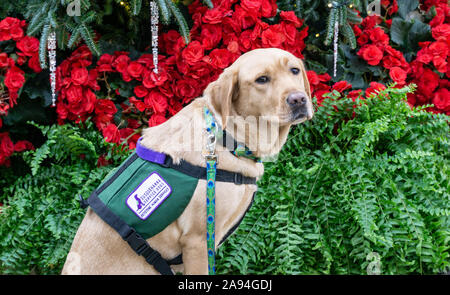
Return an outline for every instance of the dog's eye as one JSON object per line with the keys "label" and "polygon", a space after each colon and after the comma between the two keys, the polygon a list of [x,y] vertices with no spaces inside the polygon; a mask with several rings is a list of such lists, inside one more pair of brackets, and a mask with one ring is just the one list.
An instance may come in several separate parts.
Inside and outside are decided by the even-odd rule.
{"label": "dog's eye", "polygon": [[262,76],[258,78],[254,81],[259,84],[264,84],[270,81],[270,78],[266,76]]}
{"label": "dog's eye", "polygon": [[291,71],[294,75],[298,75],[300,71],[298,68],[292,68],[290,69]]}

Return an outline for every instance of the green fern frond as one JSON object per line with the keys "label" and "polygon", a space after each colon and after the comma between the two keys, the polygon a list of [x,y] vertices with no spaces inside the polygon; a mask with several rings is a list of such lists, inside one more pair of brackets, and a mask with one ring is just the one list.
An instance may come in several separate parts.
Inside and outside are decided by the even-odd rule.
{"label": "green fern frond", "polygon": [[159,0],[157,1],[160,11],[160,15],[162,22],[164,25],[168,25],[170,23],[171,17],[171,13],[169,8],[167,4],[166,5],[166,0]]}
{"label": "green fern frond", "polygon": [[342,26],[342,32],[344,36],[347,40],[350,45],[351,49],[356,49],[357,44],[356,37],[353,30],[348,22],[345,22]]}
{"label": "green fern frond", "polygon": [[40,39],[39,48],[39,57],[41,65],[41,68],[45,69],[46,67],[47,69],[47,43],[48,37],[50,33],[50,29],[51,29],[50,25],[44,25],[42,30]]}
{"label": "green fern frond", "polygon": [[170,0],[165,0],[166,3],[169,9],[174,16],[176,20],[180,30],[181,35],[184,37],[186,45],[190,42],[190,31],[186,21],[184,17],[178,7]]}
{"label": "green fern frond", "polygon": [[142,0],[132,0],[131,3],[131,10],[133,15],[138,15],[140,12],[142,5]]}
{"label": "green fern frond", "polygon": [[79,32],[86,44],[89,48],[95,55],[100,56],[100,50],[97,43],[94,41],[95,35],[90,28],[88,28],[86,24],[83,23],[80,25]]}
{"label": "green fern frond", "polygon": [[212,2],[210,1],[212,0],[202,0],[203,3],[211,9],[215,7],[214,6]]}
{"label": "green fern frond", "polygon": [[339,11],[336,9],[331,9],[330,11],[330,15],[328,19],[326,34],[325,41],[324,39],[324,44],[328,46],[330,43],[334,35],[335,22],[339,17]]}

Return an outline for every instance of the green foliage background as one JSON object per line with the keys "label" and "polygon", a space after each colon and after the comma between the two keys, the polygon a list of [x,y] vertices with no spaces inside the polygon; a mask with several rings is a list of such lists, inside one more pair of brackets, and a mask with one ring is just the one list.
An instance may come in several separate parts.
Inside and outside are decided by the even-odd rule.
{"label": "green foliage background", "polygon": [[[0,199],[4,204],[0,209],[0,273],[15,274],[58,274],[62,267],[77,229],[84,215],[85,210],[80,209],[77,199],[78,194],[87,198],[112,168],[126,158],[129,152],[121,150],[111,144],[105,142],[102,136],[95,128],[91,122],[87,122],[85,126],[56,125],[49,127],[38,127],[47,138],[46,142],[35,151],[25,152],[24,158],[30,169],[24,176],[17,178],[7,169],[0,171],[4,177],[0,181],[1,192]],[[97,159],[103,153],[107,153],[106,158],[113,162],[111,166],[97,167]]]}
{"label": "green foliage background", "polygon": [[[237,231],[219,251],[218,268],[219,273],[264,274],[366,274],[371,262],[379,262],[381,274],[428,274],[444,272],[449,266],[450,215],[449,157],[449,117],[410,109],[405,102],[405,92],[412,89],[400,89],[389,89],[368,100],[354,102],[350,99],[338,99],[338,93],[333,93],[318,110],[313,120],[298,126],[292,130],[288,140],[276,162],[265,165],[265,172],[252,208]],[[374,261],[370,253],[378,253],[379,261]],[[357,109],[352,106],[362,104]]]}
{"label": "green foliage background", "polygon": [[[449,267],[450,214],[449,157],[449,118],[444,115],[437,115],[410,108],[405,102],[406,92],[412,88],[399,89],[389,88],[371,99],[351,101],[334,92],[317,111],[313,120],[295,127],[276,162],[265,164],[266,171],[260,183],[255,203],[236,232],[218,251],[218,272],[224,274],[366,274],[371,262],[370,253],[378,253],[381,274],[441,273]],[[88,197],[110,170],[127,157],[128,153],[106,143],[90,122],[83,125],[42,127],[35,125],[48,140],[35,151],[26,152],[23,157],[30,170],[17,179],[12,172],[2,171],[0,202],[4,203],[0,217],[0,273],[29,274],[56,274],[60,272],[78,226],[84,214],[77,202],[77,195]],[[105,152],[113,165],[97,168],[97,157]]]}

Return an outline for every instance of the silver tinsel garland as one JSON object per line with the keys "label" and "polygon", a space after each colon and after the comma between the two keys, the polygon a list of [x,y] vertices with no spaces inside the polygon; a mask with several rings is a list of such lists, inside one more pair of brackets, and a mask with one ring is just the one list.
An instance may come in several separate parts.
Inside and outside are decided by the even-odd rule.
{"label": "silver tinsel garland", "polygon": [[56,106],[56,35],[54,31],[53,31],[49,34],[47,42],[47,46],[49,58],[49,59],[50,81],[52,94],[52,107]]}
{"label": "silver tinsel garland", "polygon": [[158,74],[158,34],[159,14],[159,10],[158,6],[155,1],[151,1],[150,4],[151,20],[151,24],[152,46],[152,50],[153,60],[154,70],[153,68],[154,73]]}
{"label": "silver tinsel garland", "polygon": [[339,28],[339,24],[338,20],[335,21],[334,32],[334,48],[333,52],[334,56],[334,77],[336,77],[337,73],[337,68],[338,50],[338,42]]}

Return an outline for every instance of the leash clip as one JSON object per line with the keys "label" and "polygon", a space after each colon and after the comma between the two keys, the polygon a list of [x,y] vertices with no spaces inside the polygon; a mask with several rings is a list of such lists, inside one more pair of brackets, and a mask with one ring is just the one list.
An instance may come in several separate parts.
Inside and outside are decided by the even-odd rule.
{"label": "leash clip", "polygon": [[215,152],[216,144],[217,140],[216,136],[212,133],[207,133],[206,142],[205,148],[202,153],[206,160],[214,160],[217,162],[218,157],[217,156]]}

